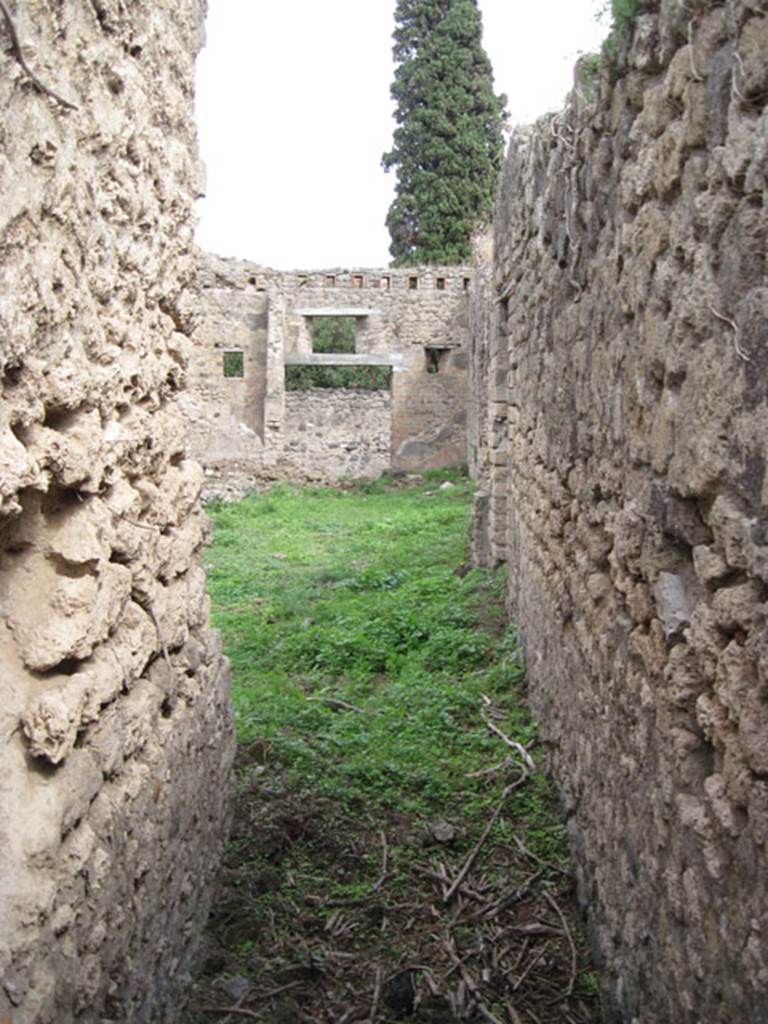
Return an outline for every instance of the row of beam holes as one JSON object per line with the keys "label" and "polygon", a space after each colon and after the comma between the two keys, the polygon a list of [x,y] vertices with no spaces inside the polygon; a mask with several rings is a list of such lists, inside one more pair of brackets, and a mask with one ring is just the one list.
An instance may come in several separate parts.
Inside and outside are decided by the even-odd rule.
{"label": "row of beam holes", "polygon": [[[378,283],[371,283],[370,287],[377,287],[382,290],[392,290],[392,276],[384,275],[378,279]],[[367,287],[365,274],[352,274],[351,279],[352,288],[361,289]],[[419,276],[410,274],[407,279],[407,290],[419,290]],[[324,279],[324,286],[330,288],[337,287],[337,276],[333,274],[325,274]],[[445,291],[447,284],[447,278],[440,276],[435,279],[436,290]],[[250,276],[247,284],[257,287],[257,291],[265,291],[264,285],[259,283],[256,277]],[[308,275],[298,275],[297,282],[299,287],[305,286],[309,280]],[[465,276],[462,280],[463,291],[468,291],[471,284],[471,278]]]}
{"label": "row of beam holes", "polygon": [[[392,290],[392,275],[383,275],[378,279],[378,283],[371,282],[370,287],[386,290]],[[365,275],[354,273],[351,277],[351,284],[353,288],[360,289],[367,287]],[[408,275],[407,280],[407,290],[418,291],[420,278],[416,275]],[[333,288],[337,286],[337,274],[326,274],[323,281],[324,287]],[[445,291],[447,284],[447,278],[438,276],[435,280],[436,290]],[[308,275],[299,275],[297,279],[297,286],[304,287],[309,281]],[[468,292],[471,282],[471,278],[465,276],[462,280],[463,290]],[[256,278],[249,278],[249,284],[256,284]]]}

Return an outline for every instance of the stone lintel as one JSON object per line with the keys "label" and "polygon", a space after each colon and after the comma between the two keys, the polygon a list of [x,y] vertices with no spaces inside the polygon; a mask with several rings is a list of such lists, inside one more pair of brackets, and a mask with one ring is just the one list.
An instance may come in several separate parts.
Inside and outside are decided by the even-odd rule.
{"label": "stone lintel", "polygon": [[341,307],[305,307],[296,309],[292,312],[296,315],[308,317],[319,317],[342,316],[364,317],[376,314],[378,310],[366,307],[345,306]]}
{"label": "stone lintel", "polygon": [[405,370],[405,362],[404,355],[399,353],[285,353],[285,365],[334,366],[390,366],[397,370]]}

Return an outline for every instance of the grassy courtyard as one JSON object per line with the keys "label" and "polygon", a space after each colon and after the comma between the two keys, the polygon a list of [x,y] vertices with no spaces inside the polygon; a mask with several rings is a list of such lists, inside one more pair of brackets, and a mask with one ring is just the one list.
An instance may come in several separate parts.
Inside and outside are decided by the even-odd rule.
{"label": "grassy courtyard", "polygon": [[230,850],[207,939],[207,958],[194,993],[188,1022],[227,1016],[272,1022],[413,1021],[582,1022],[595,1020],[594,980],[573,898],[564,829],[533,726],[521,698],[525,675],[512,630],[505,624],[502,575],[470,569],[466,562],[472,484],[457,472],[336,489],[276,488],[234,504],[213,506],[214,542],[206,556],[214,615],[232,664],[239,742],[236,812]]}

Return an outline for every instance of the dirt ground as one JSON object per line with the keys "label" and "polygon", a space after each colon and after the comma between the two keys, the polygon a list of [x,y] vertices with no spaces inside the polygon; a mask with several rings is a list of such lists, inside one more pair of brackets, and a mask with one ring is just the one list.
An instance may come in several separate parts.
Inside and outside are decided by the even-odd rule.
{"label": "dirt ground", "polygon": [[[272,1024],[383,1024],[402,1020],[430,1024],[592,1024],[600,1020],[586,941],[568,870],[546,862],[526,847],[524,823],[515,824],[511,842],[493,838],[494,832],[465,836],[460,821],[419,823],[394,810],[370,815],[364,806],[349,811],[291,785],[264,743],[240,750],[234,828],[204,944],[204,959],[181,1024],[251,1020]],[[493,814],[505,815],[502,803]]]}

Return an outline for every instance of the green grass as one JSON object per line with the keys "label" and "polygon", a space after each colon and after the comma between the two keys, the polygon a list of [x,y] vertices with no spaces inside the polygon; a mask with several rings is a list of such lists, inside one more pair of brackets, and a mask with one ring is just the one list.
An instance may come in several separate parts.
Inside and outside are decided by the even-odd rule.
{"label": "green grass", "polygon": [[[453,572],[465,562],[472,486],[460,470],[427,475],[417,486],[402,487],[387,479],[347,489],[279,487],[236,504],[211,506],[215,541],[207,556],[215,625],[221,629],[234,674],[234,699],[240,741],[264,743],[295,785],[336,802],[345,811],[397,809],[417,820],[461,816],[469,822],[484,820],[517,769],[512,764],[494,774],[478,775],[511,753],[484,725],[481,714],[483,695],[491,699],[498,725],[507,735],[526,745],[535,743],[535,729],[519,696],[523,671],[512,630],[504,628],[503,579],[480,571]],[[509,812],[498,824],[499,834],[521,815],[529,820],[528,842],[543,857],[563,860],[565,843],[550,784],[539,774],[510,798]]]}

